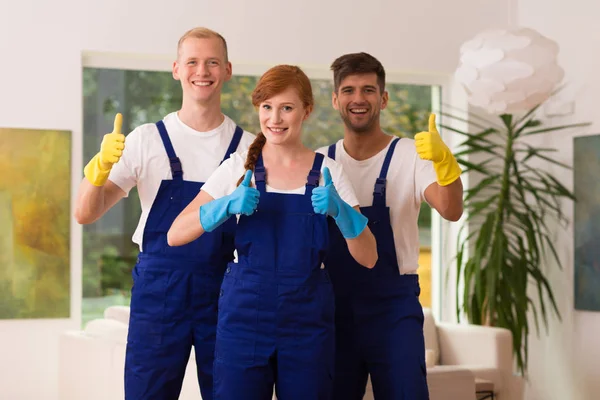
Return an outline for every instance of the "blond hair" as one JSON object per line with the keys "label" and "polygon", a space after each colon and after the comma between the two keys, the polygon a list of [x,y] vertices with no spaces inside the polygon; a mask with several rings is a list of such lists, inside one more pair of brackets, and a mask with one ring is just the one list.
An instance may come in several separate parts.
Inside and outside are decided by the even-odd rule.
{"label": "blond hair", "polygon": [[228,63],[228,53],[227,44],[225,38],[220,34],[210,29],[203,27],[197,27],[189,30],[182,35],[178,42],[177,51],[179,57],[179,51],[183,42],[188,38],[207,39],[212,38],[216,38],[220,40],[222,44],[224,52],[224,61]]}

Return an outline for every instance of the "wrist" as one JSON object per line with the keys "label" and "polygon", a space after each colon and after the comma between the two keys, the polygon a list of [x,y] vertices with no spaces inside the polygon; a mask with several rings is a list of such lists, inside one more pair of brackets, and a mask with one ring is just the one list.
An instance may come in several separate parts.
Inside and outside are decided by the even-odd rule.
{"label": "wrist", "polygon": [[110,172],[110,171],[112,168],[113,164],[102,161],[101,157],[99,157],[98,162],[98,168],[103,172]]}
{"label": "wrist", "polygon": [[206,232],[211,232],[213,231],[227,220],[229,219],[231,215],[228,210],[229,206],[229,196],[225,196],[218,199],[213,200],[201,206],[199,210],[199,217],[202,228]]}
{"label": "wrist", "polygon": [[102,163],[100,159],[100,153],[92,158],[84,168],[84,175],[91,184],[95,186],[103,186],[106,182],[108,178],[111,168],[103,168]]}
{"label": "wrist", "polygon": [[440,186],[445,186],[449,185],[458,179],[461,175],[462,171],[456,159],[453,154],[449,151],[445,152],[442,160],[438,162],[434,162],[433,165],[435,172],[436,172],[437,182]]}
{"label": "wrist", "polygon": [[368,218],[363,215],[358,211],[348,204],[343,201],[339,206],[338,216],[334,219],[344,238],[349,239],[353,239],[359,236],[365,229],[368,223]]}

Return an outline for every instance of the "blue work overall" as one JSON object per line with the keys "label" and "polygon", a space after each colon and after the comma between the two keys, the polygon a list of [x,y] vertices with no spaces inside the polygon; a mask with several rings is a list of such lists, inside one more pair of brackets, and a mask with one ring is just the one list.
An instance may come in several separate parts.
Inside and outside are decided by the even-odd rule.
{"label": "blue work overall", "polygon": [[[389,209],[386,204],[386,177],[395,147],[400,139],[394,139],[387,152],[379,177],[375,183],[372,207],[361,207],[361,212],[370,219],[368,225],[377,240],[378,261],[373,269],[367,269],[359,265],[350,255],[345,241],[334,222],[330,220],[330,249],[325,264],[329,271],[334,289],[336,305],[336,353],[333,400],[362,400],[367,380],[370,374],[375,400],[424,400],[429,398],[426,378],[425,355],[423,328],[423,311],[418,299],[420,289],[417,275],[400,275]],[[335,143],[328,148],[329,157],[335,160]]]}
{"label": "blue work overall", "polygon": [[326,216],[314,212],[311,199],[312,189],[318,186],[323,155],[317,154],[306,184],[305,194],[286,194],[266,192],[266,175],[261,155],[256,163],[254,175],[260,198],[257,210],[250,216],[240,216],[235,240],[239,258],[238,263],[230,263],[225,274],[219,307],[215,361],[215,400],[271,400],[274,384],[278,400],[330,400],[334,357],[334,297],[329,277],[322,265],[328,246],[328,229]]}
{"label": "blue work overall", "polygon": [[[214,347],[216,332],[218,296],[226,265],[234,259],[234,236],[236,225],[234,218],[215,230],[184,246],[170,247],[167,242],[167,233],[176,217],[198,194],[203,183],[184,180],[182,166],[174,150],[163,121],[159,121],[156,125],[170,161],[172,180],[162,180],[144,228],[142,249],[132,273],[133,281],[125,371],[125,400],[163,400],[178,399],[192,346],[194,345],[200,390],[203,400],[211,400],[213,391],[213,375]],[[243,132],[241,128],[237,127],[224,159],[237,149]],[[194,167],[191,159],[187,167]]]}

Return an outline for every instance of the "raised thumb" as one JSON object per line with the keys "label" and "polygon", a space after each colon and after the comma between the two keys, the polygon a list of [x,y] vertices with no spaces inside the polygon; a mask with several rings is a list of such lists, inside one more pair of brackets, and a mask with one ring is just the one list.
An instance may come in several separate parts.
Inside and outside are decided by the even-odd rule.
{"label": "raised thumb", "polygon": [[429,127],[428,131],[431,132],[439,132],[437,131],[436,122],[436,115],[433,113],[431,113],[429,119]]}
{"label": "raised thumb", "polygon": [[117,113],[114,120],[113,129],[112,133],[121,134],[122,134],[122,115],[121,113]]}
{"label": "raised thumb", "polygon": [[333,183],[330,171],[328,167],[325,167],[323,170],[324,184],[326,186]]}
{"label": "raised thumb", "polygon": [[251,170],[247,170],[245,174],[244,178],[241,184],[243,186],[250,187],[251,181],[252,176],[253,174]]}

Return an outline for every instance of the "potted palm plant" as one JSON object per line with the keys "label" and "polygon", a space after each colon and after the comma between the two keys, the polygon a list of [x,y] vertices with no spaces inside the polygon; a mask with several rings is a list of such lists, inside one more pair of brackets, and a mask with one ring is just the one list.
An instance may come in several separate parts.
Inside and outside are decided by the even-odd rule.
{"label": "potted palm plant", "polygon": [[470,129],[458,129],[447,123],[440,126],[464,138],[455,157],[470,176],[469,182],[476,182],[465,190],[466,232],[457,247],[457,312],[459,320],[464,313],[470,323],[508,328],[512,332],[514,351],[518,372],[526,375],[528,350],[527,337],[532,330],[530,320],[539,332],[540,320],[547,326],[548,317],[561,318],[544,265],[553,258],[562,267],[552,239],[549,220],[568,223],[563,211],[564,201],[574,201],[575,197],[548,168],[539,167],[545,163],[567,169],[571,167],[552,157],[553,148],[540,148],[527,143],[529,137],[555,131],[573,129],[587,124],[574,124],[546,127],[537,116],[541,106],[554,92],[555,85],[563,78],[562,70],[556,63],[558,47],[554,42],[529,29],[483,32],[463,45],[460,65],[455,77],[466,88],[470,104],[483,109],[489,117],[464,119],[449,113],[441,113],[448,119],[461,120],[469,124]]}
{"label": "potted palm plant", "polygon": [[[454,154],[466,173],[480,174],[481,180],[465,190],[466,223],[461,229],[468,229],[457,248],[457,288],[462,278],[464,290],[456,302],[459,319],[463,310],[470,323],[508,328],[512,332],[515,357],[519,371],[524,374],[527,366],[527,335],[531,330],[529,316],[531,312],[538,334],[540,319],[546,326],[550,312],[560,319],[553,292],[544,269],[545,257],[550,256],[561,266],[549,229],[549,219],[568,224],[563,209],[563,200],[575,200],[573,193],[545,168],[539,168],[539,161],[565,168],[570,167],[554,159],[551,154],[557,149],[533,147],[522,140],[528,136],[585,126],[581,124],[546,127],[532,115],[538,107],[534,107],[529,113],[518,119],[510,114],[500,115],[502,129],[495,127],[493,121],[487,126],[471,122],[479,131],[471,133],[442,124],[441,126],[464,137],[461,151]],[[538,294],[535,302],[528,294],[528,285],[534,285]],[[448,118],[460,118],[452,114],[441,113]]]}

